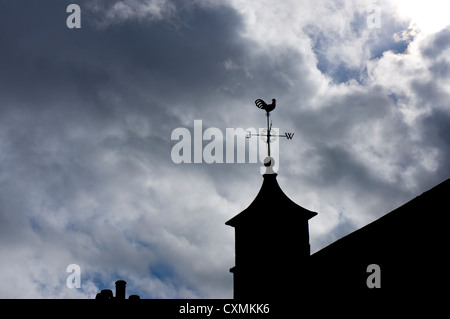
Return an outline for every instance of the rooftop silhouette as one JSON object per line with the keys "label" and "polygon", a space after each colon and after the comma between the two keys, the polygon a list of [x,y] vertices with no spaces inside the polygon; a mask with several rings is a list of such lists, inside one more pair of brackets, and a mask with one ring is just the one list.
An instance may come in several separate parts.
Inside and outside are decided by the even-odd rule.
{"label": "rooftop silhouette", "polygon": [[376,296],[399,293],[409,295],[442,289],[444,275],[441,267],[445,264],[447,236],[445,227],[450,204],[450,178],[375,221],[338,240],[310,256],[308,220],[317,214],[297,205],[285,195],[278,184],[275,174],[264,174],[261,189],[249,207],[225,223],[235,228],[235,266],[229,270],[233,273],[234,285],[234,298],[263,298],[276,299],[290,297],[314,298],[318,295],[338,295],[344,293],[348,296]]}
{"label": "rooftop silhouette", "polygon": [[[115,282],[116,290],[116,296],[113,296],[112,290],[108,289],[104,289],[99,293],[97,293],[95,300],[103,300],[118,301],[125,300],[126,298],[126,281],[122,280],[118,280]],[[138,300],[141,298],[137,295],[130,295],[128,299],[131,300]]]}
{"label": "rooftop silhouette", "polygon": [[[274,161],[270,154],[270,133],[267,133],[268,155],[264,162],[266,168],[261,189],[251,204],[243,211],[224,224],[235,228],[235,266],[230,269],[233,274],[233,296],[238,299],[247,298],[283,299],[288,296],[292,298],[313,299],[318,295],[341,296],[377,296],[400,293],[410,295],[426,291],[437,291],[442,289],[445,276],[442,269],[448,240],[446,236],[450,197],[450,178],[445,181],[375,221],[340,239],[310,256],[309,231],[308,220],[318,214],[296,204],[284,194],[277,181],[277,176],[272,169]],[[270,106],[258,98],[255,102],[258,107],[266,110],[268,132],[270,132],[269,114],[275,107],[275,99]]]}
{"label": "rooftop silhouette", "polygon": [[[318,214],[302,207],[290,199],[283,191],[277,181],[277,174],[272,170],[276,160],[270,156],[270,134],[269,114],[275,107],[275,98],[270,106],[261,100],[255,101],[258,107],[266,110],[267,122],[267,130],[266,137],[268,149],[268,157],[263,161],[266,169],[260,191],[248,207],[225,223],[235,229],[235,266],[229,270],[233,275],[233,298],[238,299],[269,300],[292,299],[313,300],[317,296],[339,298],[394,295],[401,293],[403,297],[425,292],[430,293],[443,290],[445,275],[443,270],[447,249],[447,217],[450,207],[450,178],[373,222],[336,241],[312,255],[310,253],[309,220]],[[126,282],[119,279],[116,283],[116,297],[107,288],[96,295],[96,300],[126,300]],[[132,295],[128,299],[139,299],[139,296]]]}

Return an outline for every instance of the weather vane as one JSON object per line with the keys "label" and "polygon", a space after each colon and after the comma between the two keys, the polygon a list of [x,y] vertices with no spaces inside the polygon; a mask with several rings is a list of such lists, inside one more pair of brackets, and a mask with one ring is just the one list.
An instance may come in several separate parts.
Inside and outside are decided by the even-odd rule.
{"label": "weather vane", "polygon": [[265,139],[268,147],[268,157],[270,157],[270,143],[274,141],[278,137],[284,137],[290,140],[294,137],[294,133],[286,133],[283,135],[279,135],[275,133],[272,129],[272,122],[270,119],[270,112],[274,110],[276,106],[276,99],[272,99],[272,103],[268,104],[261,99],[256,99],[255,103],[257,107],[266,111],[267,123],[267,129],[264,129],[262,134],[252,134],[252,131],[247,131],[246,137],[249,138],[253,136],[260,136]]}

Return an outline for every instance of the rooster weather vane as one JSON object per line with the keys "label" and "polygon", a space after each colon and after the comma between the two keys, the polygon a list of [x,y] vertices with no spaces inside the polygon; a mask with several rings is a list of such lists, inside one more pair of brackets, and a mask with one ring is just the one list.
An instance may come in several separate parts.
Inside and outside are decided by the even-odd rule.
{"label": "rooster weather vane", "polygon": [[254,134],[253,135],[251,131],[247,131],[246,137],[249,138],[253,136],[260,136],[264,139],[266,139],[268,150],[268,157],[270,157],[270,143],[274,141],[278,137],[284,137],[290,140],[294,137],[294,133],[285,133],[284,135],[280,135],[276,134],[272,129],[272,122],[270,119],[270,112],[274,110],[276,106],[276,99],[272,99],[272,103],[268,104],[261,99],[256,99],[255,103],[257,107],[266,111],[267,125],[267,129],[264,129],[262,134]]}

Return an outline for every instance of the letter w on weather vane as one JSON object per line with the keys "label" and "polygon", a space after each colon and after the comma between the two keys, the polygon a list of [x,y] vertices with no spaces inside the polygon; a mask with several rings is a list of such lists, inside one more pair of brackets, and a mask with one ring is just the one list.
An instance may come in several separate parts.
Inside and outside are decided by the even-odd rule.
{"label": "letter w on weather vane", "polygon": [[267,129],[264,129],[262,134],[254,134],[250,131],[246,131],[246,138],[250,138],[253,136],[260,136],[265,139],[268,147],[268,155],[270,158],[270,143],[274,141],[278,137],[284,137],[290,140],[294,137],[294,133],[286,133],[283,135],[276,134],[272,129],[272,122],[270,119],[270,112],[274,110],[276,106],[276,100],[272,98],[272,103],[268,104],[261,99],[256,99],[255,103],[257,107],[266,111],[267,125]]}

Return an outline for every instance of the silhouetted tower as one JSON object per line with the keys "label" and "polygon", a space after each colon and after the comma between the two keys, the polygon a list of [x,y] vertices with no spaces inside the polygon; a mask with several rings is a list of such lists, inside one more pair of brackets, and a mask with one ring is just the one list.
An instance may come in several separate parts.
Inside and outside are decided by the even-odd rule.
{"label": "silhouetted tower", "polygon": [[[272,124],[269,120],[270,114],[276,107],[276,100],[272,98],[272,104],[268,104],[258,98],[255,102],[257,107],[266,111],[267,123],[267,129],[265,134],[253,134],[265,138],[268,149],[268,155],[264,161],[266,169],[262,186],[254,201],[242,212],[225,223],[235,228],[235,266],[229,270],[233,273],[234,287],[234,298],[265,298],[284,297],[298,291],[298,286],[305,286],[308,273],[308,264],[310,253],[308,220],[318,214],[301,207],[288,198],[281,189],[276,179],[277,175],[272,168],[276,162],[270,155],[270,144],[274,138],[285,137],[290,140],[294,133],[285,133],[285,135],[278,135],[272,132]],[[252,138],[251,133],[246,136]]]}
{"label": "silhouetted tower", "polygon": [[[234,289],[234,298],[251,298],[255,297],[262,298],[284,297],[298,291],[298,285],[304,284],[304,280],[307,276],[307,264],[310,252],[308,220],[318,214],[298,205],[288,198],[281,189],[277,181],[277,174],[273,173],[271,167],[267,167],[262,186],[254,201],[242,212],[225,223],[235,228],[235,266],[229,270],[233,273]],[[270,165],[274,165],[273,158]]]}

